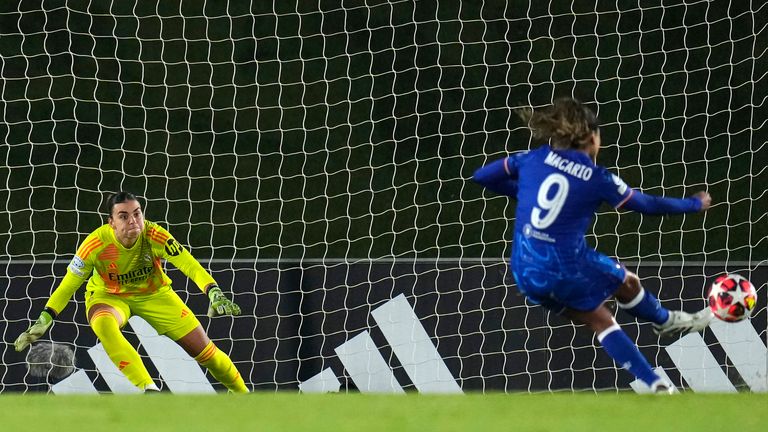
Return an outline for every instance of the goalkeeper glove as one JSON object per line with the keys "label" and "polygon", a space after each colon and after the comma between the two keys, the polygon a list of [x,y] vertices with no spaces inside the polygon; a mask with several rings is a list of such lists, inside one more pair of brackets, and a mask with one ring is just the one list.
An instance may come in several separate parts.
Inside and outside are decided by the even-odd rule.
{"label": "goalkeeper glove", "polygon": [[35,322],[25,331],[18,337],[14,343],[15,349],[18,353],[25,349],[32,343],[39,339],[50,327],[53,323],[53,316],[47,311],[43,311]]}
{"label": "goalkeeper glove", "polygon": [[208,317],[214,317],[222,315],[240,315],[241,311],[240,307],[232,301],[226,298],[219,287],[215,285],[212,285],[207,292],[210,302],[208,313]]}

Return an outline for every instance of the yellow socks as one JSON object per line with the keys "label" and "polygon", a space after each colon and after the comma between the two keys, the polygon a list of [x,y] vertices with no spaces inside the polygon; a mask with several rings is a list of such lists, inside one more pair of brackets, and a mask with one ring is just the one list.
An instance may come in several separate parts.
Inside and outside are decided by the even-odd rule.
{"label": "yellow socks", "polygon": [[[130,344],[121,332],[116,318],[109,311],[96,312],[91,318],[90,324],[103,346],[112,361],[131,383],[142,389],[153,386],[154,383],[135,348]],[[211,341],[195,359],[200,365],[206,367],[216,379],[228,388],[232,393],[245,393],[249,392],[240,374],[228,355],[218,349]]]}
{"label": "yellow socks", "polygon": [[96,335],[101,342],[106,352],[112,361],[131,383],[142,389],[154,384],[137,351],[127,340],[121,332],[116,318],[109,311],[98,311],[91,317],[90,324]]}
{"label": "yellow socks", "polygon": [[227,355],[216,347],[212,341],[194,358],[200,365],[206,367],[216,379],[228,388],[231,392],[238,393],[248,393],[248,390],[240,374],[231,360]]}

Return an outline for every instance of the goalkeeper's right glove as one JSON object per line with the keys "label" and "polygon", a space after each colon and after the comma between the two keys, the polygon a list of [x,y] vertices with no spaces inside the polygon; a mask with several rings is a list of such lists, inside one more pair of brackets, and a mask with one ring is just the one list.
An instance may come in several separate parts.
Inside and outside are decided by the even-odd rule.
{"label": "goalkeeper's right glove", "polygon": [[18,337],[14,343],[15,349],[18,352],[22,351],[27,348],[27,346],[39,339],[50,327],[53,323],[53,317],[49,312],[44,310],[36,321],[25,331]]}

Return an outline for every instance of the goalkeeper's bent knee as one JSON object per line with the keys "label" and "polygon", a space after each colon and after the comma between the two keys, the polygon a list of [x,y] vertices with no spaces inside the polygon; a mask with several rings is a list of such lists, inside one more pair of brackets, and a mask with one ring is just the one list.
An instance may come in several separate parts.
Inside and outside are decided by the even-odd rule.
{"label": "goalkeeper's bent knee", "polygon": [[213,342],[209,342],[209,344],[194,358],[200,365],[206,367],[216,379],[224,385],[231,391],[235,393],[248,393],[248,390],[239,372],[231,360],[228,355],[218,349]]}
{"label": "goalkeeper's bent knee", "polygon": [[101,342],[107,354],[118,369],[136,386],[142,389],[154,383],[135,348],[129,343],[120,330],[117,320],[111,312],[103,310],[95,313],[90,320],[90,324],[94,332]]}

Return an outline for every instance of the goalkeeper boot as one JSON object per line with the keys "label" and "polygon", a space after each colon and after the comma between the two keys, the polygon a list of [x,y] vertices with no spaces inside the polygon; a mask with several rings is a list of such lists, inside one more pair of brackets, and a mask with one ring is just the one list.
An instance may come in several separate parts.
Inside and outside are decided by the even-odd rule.
{"label": "goalkeeper boot", "polygon": [[156,394],[160,393],[160,389],[153,383],[146,385],[143,389],[143,393]]}
{"label": "goalkeeper boot", "polygon": [[654,324],[653,329],[654,333],[661,336],[669,336],[678,334],[685,335],[694,332],[699,332],[706,328],[709,324],[713,317],[713,313],[708,307],[696,313],[692,314],[681,311],[670,311],[669,318],[665,323],[660,325]]}

